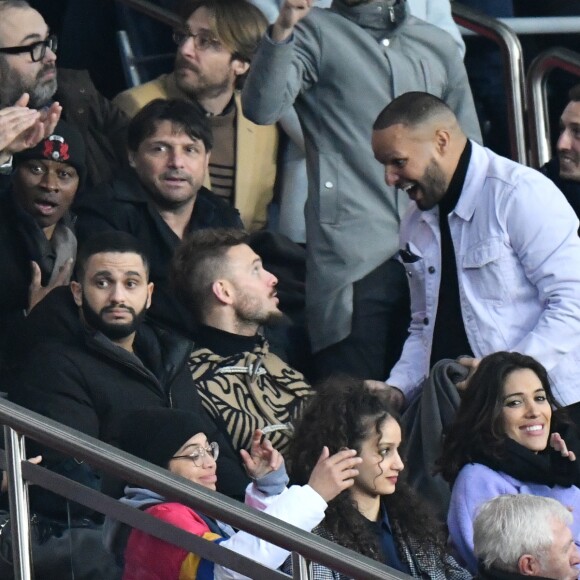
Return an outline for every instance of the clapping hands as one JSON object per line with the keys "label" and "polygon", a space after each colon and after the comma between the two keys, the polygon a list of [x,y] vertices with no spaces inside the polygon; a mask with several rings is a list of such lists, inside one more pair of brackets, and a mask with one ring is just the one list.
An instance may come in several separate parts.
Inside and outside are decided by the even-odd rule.
{"label": "clapping hands", "polygon": [[53,132],[62,112],[62,108],[56,101],[46,110],[40,111],[28,108],[29,97],[28,93],[24,93],[13,106],[0,109],[0,162],[6,162],[10,156],[23,150],[36,146],[42,139],[47,137]]}

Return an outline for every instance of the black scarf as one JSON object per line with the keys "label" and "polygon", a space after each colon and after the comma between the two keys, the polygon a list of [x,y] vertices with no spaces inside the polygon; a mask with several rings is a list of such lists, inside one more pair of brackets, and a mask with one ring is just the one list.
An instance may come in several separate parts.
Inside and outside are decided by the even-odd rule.
{"label": "black scarf", "polygon": [[[565,487],[569,487],[573,485],[580,487],[580,456],[574,463],[549,447],[540,453],[535,453],[511,439],[507,438],[503,447],[501,457],[492,457],[483,452],[473,455],[473,461],[480,463],[496,471],[500,471],[523,482],[547,485],[551,487],[558,485]],[[564,427],[557,430],[562,436],[568,447],[578,451],[578,439],[572,427]]]}

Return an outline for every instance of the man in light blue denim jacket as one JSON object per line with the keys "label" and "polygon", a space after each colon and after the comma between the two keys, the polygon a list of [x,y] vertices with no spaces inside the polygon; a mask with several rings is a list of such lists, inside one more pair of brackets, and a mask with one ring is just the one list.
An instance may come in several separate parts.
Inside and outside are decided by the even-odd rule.
{"label": "man in light blue denim jacket", "polygon": [[405,191],[413,202],[402,222],[400,234],[400,258],[405,267],[410,287],[412,318],[409,335],[400,358],[386,381],[401,406],[418,394],[419,388],[435,360],[468,354],[474,357],[470,364],[476,367],[478,358],[499,350],[518,351],[537,358],[550,372],[554,393],[562,405],[580,402],[580,243],[577,217],[561,192],[539,172],[502,157],[466,138],[453,113],[439,98],[424,93],[414,92],[402,95],[382,111],[374,125],[373,146],[375,157],[384,165],[386,182]]}

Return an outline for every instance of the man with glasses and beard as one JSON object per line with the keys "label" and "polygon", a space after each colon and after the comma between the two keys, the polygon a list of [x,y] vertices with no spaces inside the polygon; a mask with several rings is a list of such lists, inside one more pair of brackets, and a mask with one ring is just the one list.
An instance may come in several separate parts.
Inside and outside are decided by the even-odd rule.
{"label": "man with glasses and beard", "polygon": [[[146,313],[151,303],[153,285],[149,280],[149,262],[140,242],[125,232],[107,232],[95,236],[79,247],[74,279],[68,288],[62,287],[55,290],[35,309],[29,318],[39,328],[44,324],[44,339],[33,347],[21,368],[10,382],[9,398],[30,409],[89,435],[110,443],[115,443],[125,413],[147,407],[173,407],[205,415],[187,367],[187,360],[192,348],[191,342],[156,326],[147,320]],[[240,461],[223,438],[218,441],[225,449],[218,463],[218,471],[222,469],[224,486],[221,491],[231,496],[242,497],[247,480],[241,468]],[[96,487],[100,485],[100,475],[89,466],[42,448],[44,464],[58,472]],[[58,517],[63,515],[62,506],[53,496],[47,499],[37,502],[43,513]]]}
{"label": "man with glasses and beard", "polygon": [[[15,108],[26,108],[39,111],[42,118],[59,116],[62,105],[62,117],[79,130],[87,144],[88,185],[95,184],[107,179],[123,158],[125,129],[128,121],[124,113],[98,93],[86,71],[56,69],[56,53],[58,45],[56,36],[51,34],[43,17],[24,0],[0,0],[0,109],[8,109],[12,116],[20,112]],[[0,151],[0,167],[9,170],[13,152],[10,144]]]}

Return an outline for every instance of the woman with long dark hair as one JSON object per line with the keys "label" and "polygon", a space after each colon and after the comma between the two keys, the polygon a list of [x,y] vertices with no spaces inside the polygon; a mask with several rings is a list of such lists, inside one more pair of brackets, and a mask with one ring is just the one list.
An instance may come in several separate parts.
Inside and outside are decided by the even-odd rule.
{"label": "woman with long dark hair", "polygon": [[[464,393],[454,422],[446,436],[438,468],[445,479],[453,485],[448,520],[450,538],[464,564],[474,573],[478,565],[473,552],[473,523],[479,507],[486,501],[499,495],[523,493],[550,497],[574,508],[574,514],[580,513],[580,472],[575,454],[567,446],[577,449],[577,438],[574,428],[567,422],[563,411],[552,393],[547,372],[541,364],[531,357],[513,352],[498,352],[483,358]],[[575,517],[572,528],[576,543],[580,540],[579,518]]]}
{"label": "woman with long dark hair", "polygon": [[[323,521],[313,532],[359,553],[384,563],[416,578],[445,579],[457,580],[471,578],[446,552],[445,537],[441,525],[426,506],[402,480],[404,464],[399,453],[401,442],[401,430],[396,414],[389,404],[386,390],[370,390],[359,380],[342,378],[330,380],[320,388],[305,410],[296,428],[289,456],[292,477],[297,483],[306,482],[317,462],[317,449],[326,445],[332,454],[344,448],[356,449],[363,462],[356,466],[359,472],[352,486],[330,501]],[[318,564],[313,564],[313,579],[343,580],[343,576]],[[291,562],[287,561],[284,570],[290,571]]]}

